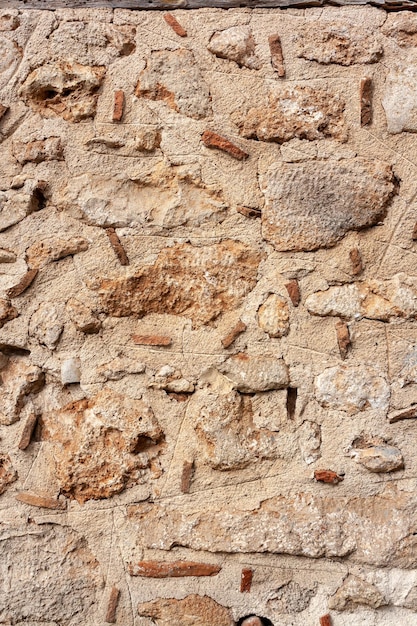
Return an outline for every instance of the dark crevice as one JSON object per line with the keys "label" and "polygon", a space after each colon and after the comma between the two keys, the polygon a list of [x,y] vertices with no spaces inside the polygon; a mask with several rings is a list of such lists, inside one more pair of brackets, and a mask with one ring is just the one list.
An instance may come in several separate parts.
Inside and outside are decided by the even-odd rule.
{"label": "dark crevice", "polygon": [[298,392],[297,388],[289,387],[288,386],[287,393],[287,402],[286,400],[287,415],[288,419],[293,420],[295,416],[297,397]]}

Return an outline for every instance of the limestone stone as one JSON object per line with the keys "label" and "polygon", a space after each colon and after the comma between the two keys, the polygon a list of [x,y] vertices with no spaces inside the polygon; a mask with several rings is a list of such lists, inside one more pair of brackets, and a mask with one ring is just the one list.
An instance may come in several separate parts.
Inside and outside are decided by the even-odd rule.
{"label": "limestone stone", "polygon": [[299,430],[299,444],[302,457],[305,463],[309,465],[317,460],[321,457],[321,429],[318,423],[305,420]]}
{"label": "limestone stone", "polygon": [[339,64],[345,66],[356,64],[376,63],[383,56],[383,47],[375,33],[366,28],[335,19],[328,22],[321,20],[318,25],[313,27],[310,21],[299,29],[294,38],[297,45],[297,55],[302,58],[324,64]]}
{"label": "limestone stone", "polygon": [[329,598],[329,608],[340,611],[350,611],[355,609],[358,605],[368,606],[372,608],[377,608],[388,603],[378,589],[373,585],[353,575],[349,575],[334,595]]}
{"label": "limestone stone", "polygon": [[404,274],[400,274],[387,281],[370,280],[329,287],[327,290],[314,293],[307,297],[305,304],[308,310],[315,315],[325,316],[329,315],[338,317],[358,319],[363,318],[387,322],[401,319],[414,319],[417,313],[417,290],[413,280],[408,279]]}
{"label": "limestone stone", "polygon": [[181,624],[181,626],[214,626],[233,626],[234,622],[229,609],[219,604],[209,597],[193,594],[187,596],[181,600],[170,598],[158,598],[152,601],[139,604],[138,608],[138,612],[140,616],[152,618],[157,626],[172,626],[172,624]]}
{"label": "limestone stone", "polygon": [[399,60],[394,67],[392,67],[386,78],[384,91],[382,99],[382,105],[384,109],[387,123],[388,132],[392,134],[397,134],[404,131],[411,132],[417,132],[417,116],[416,112],[417,106],[417,89],[416,85],[417,73],[417,53],[409,53],[409,57],[403,61]]}
{"label": "limestone stone", "polygon": [[26,250],[26,256],[28,264],[32,268],[40,268],[52,261],[56,261],[61,259],[87,250],[89,245],[86,239],[79,237],[64,239],[55,237],[51,237],[35,243]]}
{"label": "limestone stone", "polygon": [[38,367],[26,362],[22,359],[10,360],[8,366],[2,370],[1,375],[2,384],[0,387],[0,398],[1,402],[0,419],[0,424],[9,425],[19,420],[21,410],[32,393],[37,393],[42,387],[44,383],[44,376],[42,370]]}
{"label": "limestone stone", "polygon": [[72,357],[63,361],[61,365],[61,381],[63,385],[79,383],[81,379],[81,367],[80,360],[76,357]]}
{"label": "limestone stone", "polygon": [[136,484],[146,481],[147,469],[160,452],[163,433],[151,408],[145,403],[116,393],[108,389],[103,389],[94,397],[70,403],[60,409],[43,415],[45,439],[53,444],[55,451],[56,473],[62,493],[81,502],[91,499],[107,498]]}
{"label": "limestone stone", "polygon": [[18,316],[18,312],[16,308],[12,306],[9,300],[5,298],[0,298],[0,328],[4,326],[8,322],[14,319]]}
{"label": "limestone stone", "polygon": [[355,446],[351,449],[350,453],[353,458],[371,472],[383,473],[381,472],[389,472],[401,469],[404,467],[404,459],[400,450],[396,447],[387,445],[382,442],[377,445],[371,445]]}
{"label": "limestone stone", "polygon": [[285,299],[275,294],[270,294],[264,303],[260,307],[258,311],[258,323],[260,327],[264,332],[268,333],[270,337],[278,338],[288,334],[290,325],[289,307]]}
{"label": "limestone stone", "polygon": [[[0,620],[6,623],[49,623],[53,620],[69,623],[75,619],[87,620],[89,609],[95,604],[99,591],[103,586],[103,577],[99,564],[83,536],[66,527],[55,524],[35,524],[32,520],[32,524],[1,524],[2,555],[4,570],[0,585]],[[25,541],[20,540],[25,534]]]}
{"label": "limestone stone", "polygon": [[214,393],[206,392],[195,410],[194,427],[202,445],[202,456],[209,465],[215,469],[222,470],[238,469],[263,459],[273,458],[277,456],[276,434],[266,429],[254,429],[253,424],[253,412],[250,398],[233,391],[227,394],[218,395]]}
{"label": "limestone stone", "polygon": [[250,69],[260,69],[261,63],[255,53],[255,40],[252,34],[250,27],[246,26],[236,26],[220,31],[216,31],[210,39],[208,46],[209,51],[218,57],[223,59],[227,59],[236,62],[240,67],[244,66]]}
{"label": "limestone stone", "polygon": [[140,129],[136,132],[135,139],[135,148],[139,151],[147,152],[151,152],[160,147],[161,141],[161,130],[149,128],[150,129]]}
{"label": "limestone stone", "polygon": [[284,388],[288,386],[289,380],[288,368],[283,359],[267,355],[263,356],[254,356],[243,353],[239,353],[229,358],[225,362],[219,369],[233,384],[234,388],[243,393],[252,393]]}
{"label": "limestone stone", "polygon": [[3,35],[0,38],[0,89],[4,86],[16,70],[22,58],[22,51],[19,47],[16,42]]}
{"label": "limestone stone", "polygon": [[[262,255],[238,241],[226,240],[220,243],[201,247],[188,244],[177,244],[170,248],[163,249],[153,265],[145,266],[134,275],[125,279],[106,279],[101,282],[99,292],[103,302],[110,314],[117,317],[130,316],[140,317],[153,312],[184,316],[192,319],[195,327],[212,322],[223,312],[237,308],[241,303],[244,297],[255,286],[257,269]],[[186,289],[179,288],[181,281],[185,281]]]}
{"label": "limestone stone", "polygon": [[101,322],[94,314],[91,309],[84,304],[79,300],[75,298],[70,298],[67,303],[66,308],[68,314],[72,322],[73,322],[77,329],[84,333],[91,334],[99,332],[101,326]]}
{"label": "limestone stone", "polygon": [[417,46],[417,16],[408,10],[403,12],[389,14],[381,30],[385,36],[393,38],[399,46],[406,48]]}
{"label": "limestone stone", "polygon": [[145,364],[139,361],[133,361],[125,356],[121,355],[111,361],[98,367],[95,376],[96,382],[106,382],[110,380],[120,380],[125,376],[131,374],[142,374],[145,370]]}
{"label": "limestone stone", "polygon": [[160,100],[166,103],[171,109],[194,119],[202,119],[211,113],[209,89],[202,76],[193,52],[186,49],[177,50],[156,50],[151,52],[146,61],[146,67],[140,74],[135,93],[138,98],[146,98],[152,100]]}
{"label": "limestone stone", "polygon": [[0,495],[4,493],[7,489],[10,484],[17,480],[18,475],[13,467],[12,462],[9,455],[5,454],[0,454]]}
{"label": "limestone stone", "polygon": [[377,160],[370,161],[362,158],[339,160],[326,162],[325,168],[321,162],[291,163],[277,163],[271,166],[262,182],[262,187],[265,197],[265,207],[262,213],[262,235],[278,250],[314,250],[321,247],[333,247],[349,230],[357,230],[377,224],[385,217],[388,205],[395,189],[393,175],[389,165]]}
{"label": "limestone stone", "polygon": [[31,318],[29,325],[29,334],[39,342],[47,347],[51,350],[55,349],[62,333],[64,325],[63,322],[63,307],[50,302],[42,302]]}
{"label": "limestone stone", "polygon": [[251,108],[245,117],[239,120],[241,134],[246,138],[269,142],[276,142],[281,144],[294,138],[305,139],[312,141],[328,137],[343,141],[347,139],[344,115],[345,103],[341,97],[323,89],[315,89],[309,86],[295,86],[277,89],[270,92],[268,104],[261,107]]}
{"label": "limestone stone", "polygon": [[78,122],[95,115],[99,89],[105,74],[105,68],[101,66],[94,67],[84,66],[79,63],[64,61],[53,63],[48,63],[31,72],[21,88],[21,96],[35,111],[46,117],[59,116],[68,121]]}
{"label": "limestone stone", "polygon": [[63,160],[63,149],[60,137],[48,137],[48,139],[31,141],[32,142],[15,141],[13,144],[13,153],[18,162],[23,165],[28,162],[40,163],[44,161]]}
{"label": "limestone stone", "polygon": [[0,232],[5,230],[21,221],[27,216],[43,207],[44,198],[43,193],[45,186],[45,182],[32,179],[26,179],[18,189],[11,189],[5,192],[0,192]]}
{"label": "limestone stone", "polygon": [[318,401],[322,406],[353,413],[369,408],[387,410],[390,396],[390,388],[385,378],[374,367],[365,365],[356,365],[348,366],[342,365],[325,369],[315,380],[315,394]]}

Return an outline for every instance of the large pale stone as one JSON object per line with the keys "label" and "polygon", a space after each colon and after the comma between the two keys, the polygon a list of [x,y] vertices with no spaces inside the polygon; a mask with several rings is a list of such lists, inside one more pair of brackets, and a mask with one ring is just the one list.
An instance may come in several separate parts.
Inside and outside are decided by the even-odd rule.
{"label": "large pale stone", "polygon": [[52,350],[56,348],[64,327],[63,312],[64,308],[62,304],[58,305],[52,302],[42,302],[30,319],[29,328],[29,335],[34,338],[42,344]]}
{"label": "large pale stone", "polygon": [[258,323],[260,327],[264,332],[268,333],[270,337],[278,338],[286,335],[289,331],[289,308],[285,299],[275,294],[270,294],[264,303],[260,307],[258,311]]}
{"label": "large pale stone", "polygon": [[372,472],[378,473],[395,471],[404,467],[404,460],[401,451],[396,447],[388,445],[382,440],[373,442],[371,441],[368,442],[360,440],[353,445],[350,451],[351,456],[359,463]]}
{"label": "large pale stone", "polygon": [[46,440],[53,442],[55,451],[56,473],[62,493],[81,502],[91,499],[107,498],[145,480],[147,471],[152,461],[160,453],[163,434],[151,408],[141,401],[122,396],[110,390],[105,389],[92,398],[71,403],[59,410],[48,413],[43,416]]}
{"label": "large pale stone", "polygon": [[32,519],[29,525],[17,525],[3,524],[0,528],[3,573],[0,579],[0,622],[6,624],[29,623],[33,620],[49,624],[51,619],[61,623],[71,624],[75,619],[88,623],[88,611],[97,600],[98,591],[103,587],[103,579],[99,564],[87,544],[86,540],[71,529],[54,524],[35,524]]}
{"label": "large pale stone", "polygon": [[346,66],[362,63],[375,63],[383,56],[383,48],[376,35],[370,29],[355,25],[343,20],[334,19],[328,22],[321,20],[317,23],[308,22],[300,28],[294,38],[298,49],[297,53],[299,57],[325,64],[338,64]]}
{"label": "large pale stone", "polygon": [[281,389],[287,386],[289,382],[289,377],[288,368],[283,359],[267,355],[263,356],[254,356],[243,353],[238,353],[227,360],[219,369],[233,384],[234,388],[243,393],[248,393],[261,392],[276,389]]}
{"label": "large pale stone", "polygon": [[51,237],[35,243],[26,250],[27,262],[31,268],[40,268],[52,261],[56,261],[66,257],[71,256],[83,251],[87,250],[89,245],[86,239],[80,237],[76,237],[64,239],[56,237]]}
{"label": "large pale stone", "polygon": [[415,318],[417,314],[417,288],[413,280],[402,274],[396,275],[390,280],[384,281],[372,280],[330,287],[324,291],[319,291],[309,296],[304,304],[311,313],[322,316],[333,316],[357,319],[362,317],[373,320],[394,321],[400,318],[411,319]]}
{"label": "large pale stone", "polygon": [[210,114],[211,106],[208,86],[203,79],[194,55],[191,51],[183,49],[175,50],[155,50],[148,56],[146,68],[141,72],[135,93],[137,97],[163,101],[172,109],[184,115],[197,119],[203,118]]}
{"label": "large pale stone", "polygon": [[244,66],[250,69],[259,69],[261,65],[260,61],[255,54],[255,41],[249,26],[235,26],[224,30],[215,32],[212,36],[208,45],[209,50],[218,57],[236,62],[240,66]]}
{"label": "large pale stone", "polygon": [[21,96],[33,109],[45,117],[61,116],[64,120],[77,122],[95,115],[99,89],[105,74],[105,68],[100,66],[94,67],[85,66],[74,62],[64,61],[46,64],[34,70],[27,78],[21,89]]}
{"label": "large pale stone", "polygon": [[309,86],[295,86],[270,92],[268,105],[250,109],[245,117],[239,121],[242,135],[249,139],[257,139],[262,141],[283,143],[294,138],[311,140],[322,139],[327,137],[345,141],[347,137],[345,128],[344,111],[345,105],[343,100],[338,96],[323,89],[315,89]]}
{"label": "large pale stone", "polygon": [[353,413],[369,408],[387,410],[390,396],[390,387],[386,379],[371,366],[361,365],[350,366],[342,365],[328,368],[315,379],[315,394],[318,401],[322,406]]}
{"label": "large pale stone", "polygon": [[334,595],[329,598],[329,608],[340,611],[353,610],[359,606],[367,606],[375,609],[381,606],[388,604],[381,592],[373,585],[353,575],[349,575]]}
{"label": "large pale stone", "polygon": [[386,117],[388,130],[389,133],[396,134],[403,132],[401,131],[417,132],[417,54],[413,53],[403,62],[399,61],[390,71],[386,79],[382,102]]}
{"label": "large pale stone", "polygon": [[211,597],[193,594],[188,596],[181,600],[170,598],[161,598],[148,602],[139,604],[138,608],[138,612],[140,616],[152,618],[157,626],[172,626],[176,624],[183,626],[233,626],[234,621],[228,608],[224,607],[216,602]]}
{"label": "large pale stone", "polygon": [[143,267],[134,275],[128,278],[102,280],[100,287],[100,295],[110,314],[117,317],[130,316],[142,317],[149,313],[165,313],[192,318],[194,326],[199,326],[213,321],[223,312],[234,309],[240,305],[244,297],[255,285],[258,266],[261,259],[260,253],[237,241],[225,240],[220,243],[201,247],[185,244],[177,244],[170,248],[163,249],[153,265]]}
{"label": "large pale stone", "polygon": [[381,221],[385,216],[389,202],[394,192],[394,179],[391,169],[387,164],[377,160],[370,161],[360,158],[339,161],[294,163],[277,163],[271,166],[262,182],[262,189],[265,195],[265,207],[262,212],[262,236],[279,251],[294,250],[314,250],[321,247],[332,247],[350,230],[357,230],[374,225]]}

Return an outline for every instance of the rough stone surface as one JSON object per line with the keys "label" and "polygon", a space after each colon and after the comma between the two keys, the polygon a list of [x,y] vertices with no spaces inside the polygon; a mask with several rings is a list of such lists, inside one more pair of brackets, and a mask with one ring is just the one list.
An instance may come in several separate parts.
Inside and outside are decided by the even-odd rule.
{"label": "rough stone surface", "polygon": [[13,467],[11,460],[9,456],[5,454],[0,454],[0,495],[4,493],[10,484],[16,481],[18,477],[17,473]]}
{"label": "rough stone surface", "polygon": [[329,368],[325,370],[315,380],[316,397],[319,403],[328,408],[341,410],[352,413],[370,408],[374,409],[387,410],[390,396],[390,388],[385,377],[371,366],[362,365],[350,366],[343,365]]}
{"label": "rough stone surface", "polygon": [[0,388],[1,407],[0,414],[0,424],[12,424],[19,420],[20,412],[24,406],[31,394],[36,393],[41,389],[44,383],[44,375],[39,367],[29,364],[21,360],[16,359],[8,364],[6,368],[2,370],[1,375],[2,384]]}
{"label": "rough stone surface", "polygon": [[413,132],[417,132],[416,109],[417,92],[416,88],[417,66],[417,56],[415,52],[406,62],[398,61],[389,73],[386,79],[382,103],[386,117],[388,132],[393,134],[397,134],[403,131]]}
{"label": "rough stone surface", "polygon": [[335,245],[349,230],[357,230],[374,225],[384,219],[389,202],[394,192],[394,182],[390,166],[380,161],[369,161],[359,158],[327,163],[325,167],[319,162],[309,162],[301,164],[274,164],[269,170],[262,184],[266,203],[262,215],[262,233],[265,239],[273,244],[277,250],[314,250],[320,247],[329,247]]}
{"label": "rough stone surface", "polygon": [[246,138],[269,142],[276,142],[281,144],[295,138],[312,141],[327,138],[332,138],[342,141],[346,141],[346,130],[344,116],[345,104],[343,98],[322,89],[317,89],[307,86],[295,86],[286,89],[271,91],[267,105],[259,108],[251,108],[245,117],[239,121],[242,135]]}
{"label": "rough stone surface", "polygon": [[220,369],[223,374],[232,382],[234,388],[241,392],[246,393],[260,392],[277,389],[281,389],[287,386],[289,381],[288,376],[288,368],[283,360],[272,356],[252,356],[245,353],[239,353],[228,359]]}
{"label": "rough stone surface", "polygon": [[362,27],[347,23],[336,19],[320,27],[319,32],[310,23],[302,28],[294,38],[298,48],[298,56],[311,61],[316,61],[322,64],[337,64],[348,66],[353,64],[374,63],[380,60],[383,54],[383,47],[375,34]]}
{"label": "rough stone surface", "polygon": [[249,27],[241,26],[236,26],[213,34],[208,45],[208,49],[219,58],[226,59],[233,61],[240,66],[244,66],[250,69],[259,69],[262,65],[255,53],[255,40]]}
{"label": "rough stone surface", "polygon": [[37,339],[39,343],[44,345],[51,350],[55,349],[62,333],[64,325],[63,322],[63,306],[58,306],[51,302],[43,302],[31,317],[29,327],[29,331],[30,335]]}
{"label": "rough stone surface", "polygon": [[375,586],[353,575],[349,575],[342,585],[329,600],[329,607],[338,611],[353,610],[359,605],[364,605],[375,609],[387,603],[383,596]]}
{"label": "rough stone surface", "polygon": [[383,440],[359,437],[353,444],[350,453],[353,458],[367,469],[372,472],[380,473],[385,472],[389,472],[404,468],[404,459],[400,450],[394,446],[387,445]]}
{"label": "rough stone surface", "polygon": [[289,333],[289,308],[285,300],[281,297],[275,294],[270,294],[266,300],[261,306],[258,311],[258,323],[260,327],[264,332],[268,333],[270,337],[279,338]]}
{"label": "rough stone surface", "polygon": [[139,604],[138,609],[139,616],[149,617],[153,619],[157,626],[170,626],[175,623],[181,624],[183,626],[212,626],[214,622],[218,626],[233,626],[233,620],[229,610],[216,602],[211,598],[207,596],[201,596],[193,594],[188,596],[181,600],[170,598],[159,598],[153,601]]}

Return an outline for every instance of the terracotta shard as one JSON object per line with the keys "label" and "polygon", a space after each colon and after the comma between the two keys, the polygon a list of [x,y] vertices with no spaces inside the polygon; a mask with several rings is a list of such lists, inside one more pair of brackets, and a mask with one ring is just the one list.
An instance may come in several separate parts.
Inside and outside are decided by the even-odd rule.
{"label": "terracotta shard", "polygon": [[168,562],[158,561],[143,561],[136,564],[129,564],[129,575],[134,576],[157,578],[183,577],[194,576],[212,576],[218,574],[222,570],[220,566],[213,564],[183,561]]}
{"label": "terracotta shard", "polygon": [[66,510],[66,502],[52,498],[40,496],[26,492],[21,492],[16,496],[16,500],[29,505],[44,508],[55,510]]}
{"label": "terracotta shard", "polygon": [[38,269],[30,269],[15,286],[7,290],[6,294],[10,298],[14,298],[22,294],[25,290],[29,288],[29,287],[35,279],[38,274]]}
{"label": "terracotta shard", "polygon": [[133,335],[132,338],[135,344],[141,345],[158,346],[170,346],[172,342],[172,338],[168,336],[158,335]]}
{"label": "terracotta shard", "polygon": [[314,470],[314,477],[316,481],[331,484],[337,484],[342,481],[343,481],[343,477],[338,475],[337,473],[331,470]]}
{"label": "terracotta shard", "polygon": [[169,13],[164,14],[164,19],[166,22],[178,36],[183,37],[187,37],[187,32],[173,15]]}
{"label": "terracotta shard", "polygon": [[181,479],[181,493],[189,493],[192,477],[194,470],[194,461],[186,461],[183,463],[183,467]]}
{"label": "terracotta shard", "polygon": [[272,66],[277,73],[279,77],[285,77],[285,69],[284,60],[281,42],[279,35],[275,34],[276,35],[271,35],[268,39],[270,49]]}
{"label": "terracotta shard", "polygon": [[233,157],[238,160],[244,160],[248,158],[249,154],[245,152],[237,146],[225,138],[210,130],[205,130],[202,136],[202,141],[206,147],[211,148],[216,148],[227,153]]}
{"label": "terracotta shard", "polygon": [[246,593],[250,592],[252,583],[253,575],[253,570],[249,568],[243,568],[241,574],[241,581],[240,590],[242,593]]}
{"label": "terracotta shard", "polygon": [[372,104],[373,86],[371,78],[367,77],[362,79],[360,85],[360,99],[361,121],[361,126],[366,126],[372,123]]}
{"label": "terracotta shard", "polygon": [[346,322],[340,320],[335,324],[336,330],[337,340],[340,353],[342,359],[345,359],[348,353],[349,349],[351,345],[350,334],[349,328]]}
{"label": "terracotta shard", "polygon": [[350,250],[349,255],[352,266],[352,274],[356,276],[356,275],[360,275],[363,271],[363,263],[361,254],[359,249],[358,248],[354,248]]}
{"label": "terracotta shard", "polygon": [[320,626],[332,626],[331,618],[329,614],[327,614],[325,615],[320,617]]}
{"label": "terracotta shard", "polygon": [[301,298],[300,293],[299,285],[297,280],[293,278],[290,282],[285,285],[286,288],[293,305],[296,307],[298,307]]}
{"label": "terracotta shard", "polygon": [[228,348],[229,346],[233,344],[233,343],[239,335],[247,329],[247,327],[245,323],[240,320],[239,321],[236,325],[221,341],[222,344],[224,348]]}
{"label": "terracotta shard", "polygon": [[111,245],[119,260],[121,265],[125,266],[129,265],[129,260],[125,250],[121,243],[119,238],[114,228],[109,227],[105,229]]}
{"label": "terracotta shard", "polygon": [[107,608],[105,620],[108,623],[116,623],[116,613],[120,595],[120,590],[114,586],[111,591]]}
{"label": "terracotta shard", "polygon": [[114,102],[112,120],[113,122],[117,122],[121,121],[123,116],[124,110],[125,98],[123,90],[118,90],[114,92]]}
{"label": "terracotta shard", "polygon": [[32,435],[37,423],[38,415],[33,411],[28,417],[24,426],[21,437],[18,447],[21,450],[25,450],[29,445],[31,441]]}

